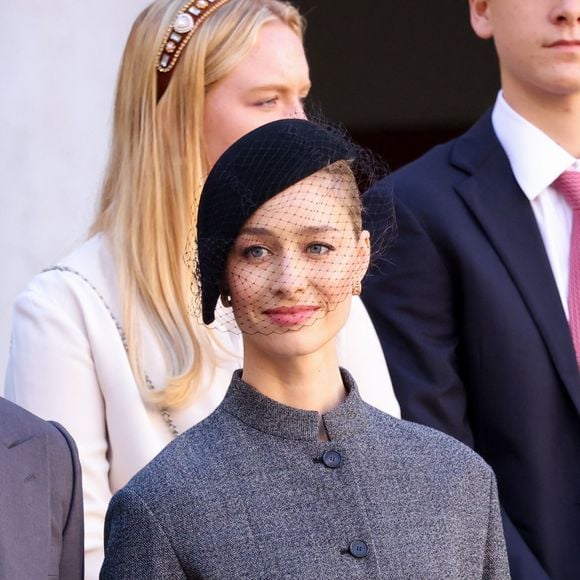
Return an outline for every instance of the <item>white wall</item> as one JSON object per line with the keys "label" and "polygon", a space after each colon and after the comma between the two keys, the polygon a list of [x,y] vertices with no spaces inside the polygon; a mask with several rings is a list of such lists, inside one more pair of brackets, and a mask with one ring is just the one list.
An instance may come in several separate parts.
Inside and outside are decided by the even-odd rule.
{"label": "white wall", "polygon": [[3,389],[3,380],[9,344],[11,308],[14,298],[36,272],[50,265],[82,240],[91,221],[107,155],[114,88],[122,50],[132,22],[149,0],[51,0],[13,1],[3,0],[0,4],[0,53],[2,57],[2,71],[0,75],[0,252],[2,267],[0,278],[0,394]]}

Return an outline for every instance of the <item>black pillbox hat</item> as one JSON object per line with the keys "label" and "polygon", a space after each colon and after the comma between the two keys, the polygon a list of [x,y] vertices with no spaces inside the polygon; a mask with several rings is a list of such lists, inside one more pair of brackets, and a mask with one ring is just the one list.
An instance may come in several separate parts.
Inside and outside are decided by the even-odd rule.
{"label": "black pillbox hat", "polygon": [[217,161],[209,174],[201,193],[197,218],[197,274],[201,294],[202,318],[205,324],[213,323],[215,309],[223,283],[225,267],[228,254],[243,225],[260,206],[282,191],[337,161],[351,159],[355,154],[352,144],[341,135],[306,120],[296,119],[285,119],[266,124],[245,135],[228,148]]}

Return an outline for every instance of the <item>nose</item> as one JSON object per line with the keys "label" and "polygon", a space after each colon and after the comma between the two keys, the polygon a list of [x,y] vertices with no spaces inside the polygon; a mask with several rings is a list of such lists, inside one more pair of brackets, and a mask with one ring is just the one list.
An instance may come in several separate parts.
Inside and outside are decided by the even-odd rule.
{"label": "nose", "polygon": [[580,0],[562,0],[557,2],[550,14],[551,21],[556,24],[576,25],[580,24]]}
{"label": "nose", "polygon": [[307,272],[305,266],[300,259],[293,255],[287,255],[280,260],[278,266],[272,274],[273,278],[272,283],[272,290],[275,294],[288,297],[304,291],[307,283]]}

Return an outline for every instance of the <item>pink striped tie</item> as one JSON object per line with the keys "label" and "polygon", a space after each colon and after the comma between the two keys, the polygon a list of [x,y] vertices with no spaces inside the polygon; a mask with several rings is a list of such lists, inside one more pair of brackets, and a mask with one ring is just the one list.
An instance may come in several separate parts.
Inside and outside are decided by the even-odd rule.
{"label": "pink striped tie", "polygon": [[577,361],[580,369],[580,172],[572,171],[565,171],[553,184],[566,200],[573,210],[573,222],[571,239],[570,254],[569,293],[568,297],[569,315],[569,323],[576,354]]}

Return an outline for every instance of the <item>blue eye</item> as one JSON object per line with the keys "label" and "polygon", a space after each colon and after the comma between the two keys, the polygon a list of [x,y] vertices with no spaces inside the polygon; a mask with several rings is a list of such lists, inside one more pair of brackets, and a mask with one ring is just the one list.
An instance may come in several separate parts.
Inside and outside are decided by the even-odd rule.
{"label": "blue eye", "polygon": [[273,97],[257,102],[257,106],[264,107],[271,107],[275,106],[278,101],[279,98],[276,96],[277,97]]}
{"label": "blue eye", "polygon": [[332,250],[333,248],[330,246],[325,244],[319,243],[315,243],[308,246],[308,251],[313,254],[320,255],[326,254]]}
{"label": "blue eye", "polygon": [[256,259],[265,257],[269,252],[265,247],[259,246],[250,246],[243,251],[243,255],[248,258],[254,258]]}

